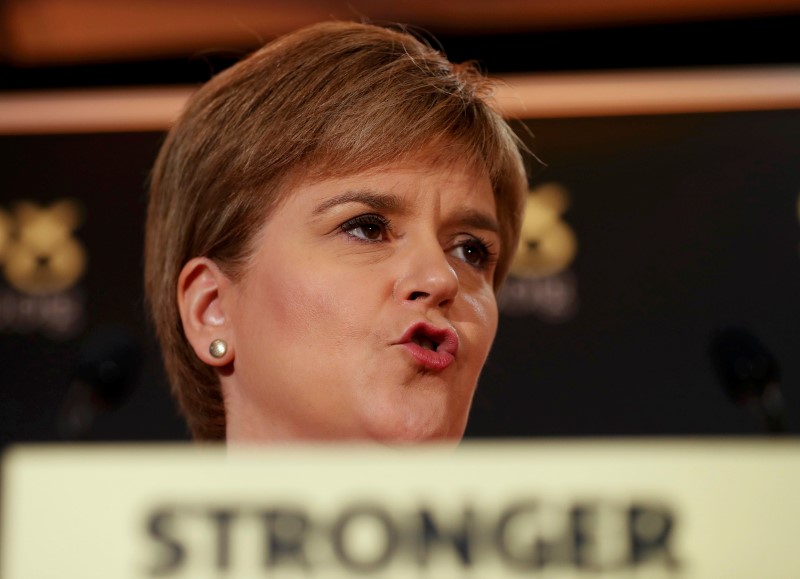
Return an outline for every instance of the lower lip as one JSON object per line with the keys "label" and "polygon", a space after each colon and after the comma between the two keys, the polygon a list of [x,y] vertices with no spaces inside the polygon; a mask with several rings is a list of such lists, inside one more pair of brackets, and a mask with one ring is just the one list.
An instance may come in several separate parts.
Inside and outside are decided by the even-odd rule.
{"label": "lower lip", "polygon": [[412,342],[402,344],[411,354],[415,360],[422,366],[431,370],[441,371],[448,367],[454,360],[454,356],[448,352],[438,351],[432,351]]}

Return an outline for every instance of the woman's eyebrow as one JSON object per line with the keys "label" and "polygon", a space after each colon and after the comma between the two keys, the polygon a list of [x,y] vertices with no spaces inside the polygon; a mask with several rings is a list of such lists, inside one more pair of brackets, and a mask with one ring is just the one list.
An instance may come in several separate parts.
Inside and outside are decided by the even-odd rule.
{"label": "woman's eyebrow", "polygon": [[[312,214],[317,216],[338,205],[349,203],[360,203],[376,211],[390,213],[401,213],[404,209],[404,202],[399,196],[388,193],[381,193],[371,190],[360,190],[356,191],[349,191],[325,200],[316,207]],[[474,209],[462,209],[452,215],[448,221],[457,226],[485,230],[498,233],[500,228],[496,219],[488,214]]]}
{"label": "woman's eyebrow", "polygon": [[498,221],[493,217],[483,212],[472,209],[466,209],[456,212],[448,221],[458,226],[490,231],[494,233],[499,233],[500,229]]}
{"label": "woman's eyebrow", "polygon": [[314,209],[313,214],[315,216],[319,215],[338,205],[348,203],[360,203],[365,205],[376,211],[385,212],[400,212],[403,208],[403,202],[399,197],[393,194],[385,193],[380,193],[370,190],[359,190],[357,191],[349,191],[342,194],[327,199],[321,203]]}

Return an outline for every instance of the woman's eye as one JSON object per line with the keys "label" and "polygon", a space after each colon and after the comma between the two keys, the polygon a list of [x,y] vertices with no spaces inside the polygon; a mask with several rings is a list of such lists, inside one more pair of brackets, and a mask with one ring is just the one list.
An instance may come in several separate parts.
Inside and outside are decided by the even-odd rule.
{"label": "woman's eye", "polygon": [[354,218],[341,225],[341,228],[346,234],[361,240],[372,242],[382,241],[387,238],[388,220],[378,215],[363,215]]}
{"label": "woman's eye", "polygon": [[494,258],[488,244],[474,238],[471,238],[457,245],[453,250],[453,255],[465,262],[477,268],[484,268],[491,264]]}

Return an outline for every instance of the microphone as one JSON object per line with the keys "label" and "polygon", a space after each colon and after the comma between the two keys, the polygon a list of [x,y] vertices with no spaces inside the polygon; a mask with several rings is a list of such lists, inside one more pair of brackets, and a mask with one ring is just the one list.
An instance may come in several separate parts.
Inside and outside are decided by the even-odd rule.
{"label": "microphone", "polygon": [[767,431],[772,434],[786,433],[786,418],[780,386],[780,369],[776,359],[750,330],[740,327],[730,327],[713,331],[711,338],[709,352],[718,377],[731,400],[738,405],[748,407],[762,420]]}
{"label": "microphone", "polygon": [[58,432],[64,440],[83,440],[88,438],[92,427],[97,417],[118,407],[127,400],[137,384],[143,360],[142,348],[129,331],[121,327],[109,326],[99,328],[87,336],[79,350],[78,363],[70,381],[70,385],[59,412],[57,420]]}

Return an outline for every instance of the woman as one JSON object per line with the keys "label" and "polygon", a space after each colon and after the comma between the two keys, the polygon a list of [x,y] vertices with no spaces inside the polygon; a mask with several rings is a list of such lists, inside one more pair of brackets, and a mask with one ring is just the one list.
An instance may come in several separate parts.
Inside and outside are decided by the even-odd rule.
{"label": "woman", "polygon": [[328,23],[309,27],[273,42],[209,82],[194,95],[164,143],[152,175],[146,237],[146,289],[173,391],[196,439],[240,441],[363,439],[385,442],[461,439],[474,390],[496,330],[498,316],[495,295],[507,272],[517,240],[526,179],[514,135],[490,105],[487,83],[471,66],[451,65],[444,57],[405,33],[354,23]]}

